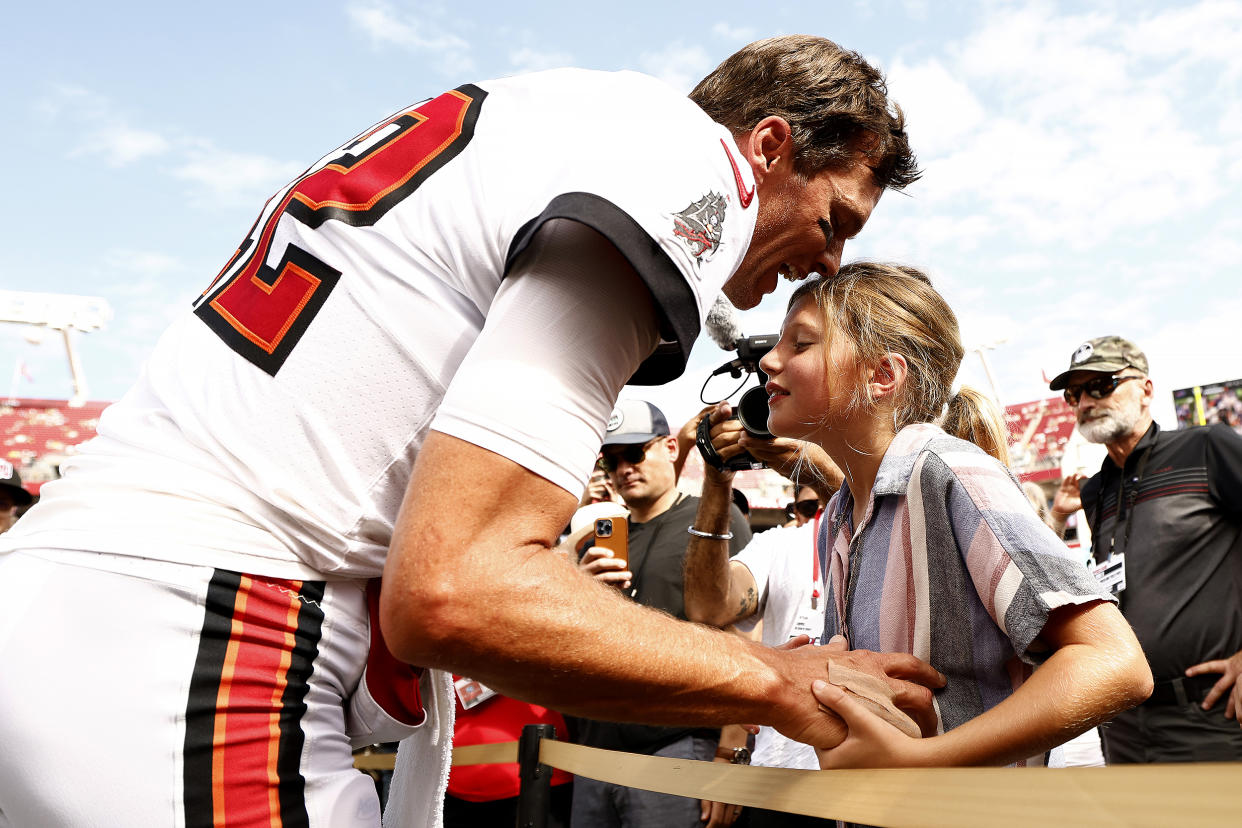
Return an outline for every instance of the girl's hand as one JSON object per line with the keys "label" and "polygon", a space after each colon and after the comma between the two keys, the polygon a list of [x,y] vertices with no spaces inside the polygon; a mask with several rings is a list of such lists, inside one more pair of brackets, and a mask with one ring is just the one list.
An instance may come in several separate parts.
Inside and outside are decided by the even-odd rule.
{"label": "girl's hand", "polygon": [[907,767],[928,765],[925,747],[929,740],[911,738],[866,708],[841,687],[817,680],[812,684],[812,692],[823,708],[844,720],[848,729],[847,737],[833,749],[817,749],[821,769]]}

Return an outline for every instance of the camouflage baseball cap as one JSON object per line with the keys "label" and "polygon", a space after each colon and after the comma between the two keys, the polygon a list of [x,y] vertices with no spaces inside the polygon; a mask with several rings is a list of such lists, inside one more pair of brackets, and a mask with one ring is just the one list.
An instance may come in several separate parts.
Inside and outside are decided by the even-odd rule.
{"label": "camouflage baseball cap", "polygon": [[1075,371],[1089,371],[1107,373],[1112,373],[1131,366],[1145,375],[1148,371],[1148,361],[1143,352],[1130,341],[1118,336],[1105,336],[1085,341],[1071,354],[1070,367],[1052,380],[1049,386],[1051,390],[1061,390],[1066,386],[1068,376]]}

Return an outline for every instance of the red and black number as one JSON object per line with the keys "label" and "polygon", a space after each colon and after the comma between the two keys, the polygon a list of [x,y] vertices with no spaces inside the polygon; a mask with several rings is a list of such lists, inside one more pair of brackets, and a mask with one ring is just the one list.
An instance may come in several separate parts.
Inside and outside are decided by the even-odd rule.
{"label": "red and black number", "polygon": [[371,226],[457,155],[470,142],[486,91],[472,85],[465,85],[400,114],[353,140],[336,158],[305,173],[279,196],[280,201],[268,217],[257,222],[232,258],[197,303],[195,313],[236,352],[274,377],[340,279],[340,272],[294,244],[288,244],[275,267],[268,264],[278,223],[287,215],[314,230],[330,219],[358,227]]}

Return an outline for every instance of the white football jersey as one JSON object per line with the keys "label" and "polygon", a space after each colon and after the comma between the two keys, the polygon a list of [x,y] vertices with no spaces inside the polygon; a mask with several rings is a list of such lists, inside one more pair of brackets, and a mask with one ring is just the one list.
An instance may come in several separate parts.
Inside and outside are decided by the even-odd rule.
{"label": "white football jersey", "polygon": [[[459,365],[478,335],[504,276],[544,222],[565,217],[592,227],[617,247],[649,287],[660,314],[662,343],[632,381],[658,384],[680,374],[711,302],[740,263],[755,227],[754,180],[726,130],[665,84],[644,75],[564,69],[461,87],[402,111],[329,154],[270,199],[236,253],[188,313],[163,335],[135,387],[102,415],[98,434],[0,546],[86,549],[207,565],[278,577],[371,577],[379,575],[414,460]],[[561,447],[559,434],[494,437],[487,445],[577,495],[584,485],[595,453]],[[469,428],[435,427],[471,440]],[[452,423],[469,420],[469,412],[453,411]],[[595,448],[604,429],[593,422]]]}

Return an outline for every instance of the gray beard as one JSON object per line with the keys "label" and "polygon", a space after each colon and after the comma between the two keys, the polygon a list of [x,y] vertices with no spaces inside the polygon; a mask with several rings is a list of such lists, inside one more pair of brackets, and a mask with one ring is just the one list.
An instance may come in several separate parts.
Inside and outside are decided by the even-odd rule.
{"label": "gray beard", "polygon": [[1096,444],[1108,444],[1116,441],[1133,431],[1137,424],[1141,415],[1141,410],[1129,411],[1112,410],[1107,412],[1103,416],[1078,424],[1079,431],[1087,441]]}

